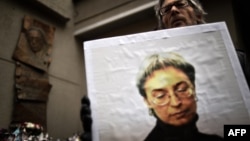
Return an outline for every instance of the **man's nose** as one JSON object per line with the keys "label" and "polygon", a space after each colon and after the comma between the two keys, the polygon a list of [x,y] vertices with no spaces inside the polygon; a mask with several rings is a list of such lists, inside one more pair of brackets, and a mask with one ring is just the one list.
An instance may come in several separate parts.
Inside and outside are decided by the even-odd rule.
{"label": "man's nose", "polygon": [[171,5],[170,12],[176,11],[180,10],[174,5],[172,7]]}

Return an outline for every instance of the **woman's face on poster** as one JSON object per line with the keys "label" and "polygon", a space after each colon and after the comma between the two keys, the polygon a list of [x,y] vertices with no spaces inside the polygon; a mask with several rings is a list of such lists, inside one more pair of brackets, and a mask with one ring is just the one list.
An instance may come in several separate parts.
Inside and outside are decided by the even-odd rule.
{"label": "woman's face on poster", "polygon": [[144,86],[147,98],[144,99],[150,109],[152,109],[157,117],[165,123],[170,124],[176,126],[180,126],[189,123],[195,116],[197,107],[195,97],[195,91],[194,86],[191,82],[188,77],[184,72],[178,69],[171,66],[163,69],[157,70],[152,73],[146,80]]}

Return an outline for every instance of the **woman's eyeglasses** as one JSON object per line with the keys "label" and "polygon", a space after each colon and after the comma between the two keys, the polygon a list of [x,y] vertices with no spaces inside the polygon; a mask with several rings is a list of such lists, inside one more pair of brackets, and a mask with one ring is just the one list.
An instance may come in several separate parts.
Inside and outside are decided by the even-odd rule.
{"label": "woman's eyeglasses", "polygon": [[[155,92],[154,90],[152,102],[156,105],[161,106],[163,106],[169,103],[171,98],[171,95],[167,92],[163,90],[156,90]],[[177,87],[174,91],[174,95],[181,100],[183,99],[190,98],[195,95],[194,92],[193,88],[189,86],[186,84],[180,84],[182,85],[178,86]]]}

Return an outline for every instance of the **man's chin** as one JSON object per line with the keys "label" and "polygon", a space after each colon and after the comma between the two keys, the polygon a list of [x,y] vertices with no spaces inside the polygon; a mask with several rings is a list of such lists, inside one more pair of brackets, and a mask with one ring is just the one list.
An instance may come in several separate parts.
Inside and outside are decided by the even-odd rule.
{"label": "man's chin", "polygon": [[171,27],[173,28],[186,26],[188,25],[184,22],[182,21],[178,21],[174,23],[173,23]]}

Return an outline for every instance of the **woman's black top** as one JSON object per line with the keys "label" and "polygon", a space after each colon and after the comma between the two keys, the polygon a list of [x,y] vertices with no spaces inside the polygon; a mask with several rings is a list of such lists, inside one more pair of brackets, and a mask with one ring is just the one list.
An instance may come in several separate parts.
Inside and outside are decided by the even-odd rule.
{"label": "woman's black top", "polygon": [[219,135],[206,134],[199,132],[196,126],[196,121],[198,120],[198,116],[196,116],[196,118],[190,123],[186,125],[179,127],[174,126],[170,125],[164,123],[158,119],[156,122],[156,124],[152,131],[151,131],[144,141],[222,141],[224,140],[223,137],[217,136]]}

